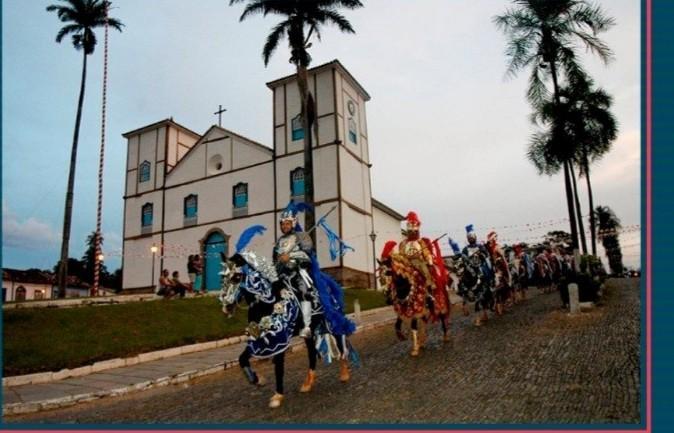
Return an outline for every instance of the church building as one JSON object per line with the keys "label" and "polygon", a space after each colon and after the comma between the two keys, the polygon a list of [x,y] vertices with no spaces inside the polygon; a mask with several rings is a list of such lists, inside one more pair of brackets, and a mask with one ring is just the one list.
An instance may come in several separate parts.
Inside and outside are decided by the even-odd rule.
{"label": "church building", "polygon": [[[126,183],[124,200],[123,257],[123,289],[127,292],[148,292],[156,285],[162,269],[179,270],[182,281],[187,282],[187,260],[189,255],[202,254],[204,261],[204,282],[208,290],[219,290],[220,253],[233,254],[235,243],[242,231],[253,224],[260,224],[268,228],[264,234],[253,239],[248,248],[271,257],[273,245],[280,234],[278,216],[292,198],[298,203],[304,199],[303,138],[300,97],[295,74],[267,83],[273,95],[273,147],[258,143],[232,131],[214,125],[201,135],[169,119],[148,125],[123,134],[127,141]],[[334,260],[330,258],[327,235],[320,229],[316,229],[316,249],[321,266],[345,286],[374,287],[375,257],[390,236],[376,233],[398,233],[403,216],[372,197],[366,106],[371,97],[338,60],[309,69],[309,88],[316,103],[316,126],[313,131],[314,196],[316,220],[330,211],[326,221],[338,236],[354,250]]]}

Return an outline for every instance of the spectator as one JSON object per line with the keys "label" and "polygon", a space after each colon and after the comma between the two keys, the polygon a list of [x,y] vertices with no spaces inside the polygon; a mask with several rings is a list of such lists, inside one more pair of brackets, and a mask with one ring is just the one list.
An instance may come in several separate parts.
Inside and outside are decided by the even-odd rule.
{"label": "spectator", "polygon": [[189,291],[192,292],[199,290],[195,288],[196,279],[195,260],[195,255],[189,255],[187,263],[187,268],[188,276],[190,283],[190,287]]}
{"label": "spectator", "polygon": [[185,292],[189,289],[189,285],[186,284],[180,281],[179,277],[179,273],[178,271],[174,271],[172,275],[172,279],[173,287],[175,292],[180,294],[180,297],[183,298],[185,297]]}
{"label": "spectator", "polygon": [[195,292],[201,291],[202,294],[206,294],[207,291],[203,282],[203,264],[201,256],[197,254],[193,257],[195,258],[194,265],[196,275],[195,280],[195,284],[194,288]]}
{"label": "spectator", "polygon": [[168,269],[164,269],[161,274],[159,281],[159,288],[156,294],[162,296],[166,299],[171,298],[175,293],[175,287],[173,281],[169,277],[169,273]]}

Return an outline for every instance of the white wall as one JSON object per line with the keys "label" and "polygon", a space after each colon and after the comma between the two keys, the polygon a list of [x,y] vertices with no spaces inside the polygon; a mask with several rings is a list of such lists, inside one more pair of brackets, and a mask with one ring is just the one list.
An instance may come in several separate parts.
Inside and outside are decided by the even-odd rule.
{"label": "white wall", "polygon": [[35,299],[35,291],[42,291],[43,295],[42,299],[52,299],[52,285],[50,284],[22,283],[9,280],[3,280],[2,287],[6,289],[6,301],[8,302],[16,300],[16,290],[21,286],[26,289],[26,295],[25,300],[27,301]]}

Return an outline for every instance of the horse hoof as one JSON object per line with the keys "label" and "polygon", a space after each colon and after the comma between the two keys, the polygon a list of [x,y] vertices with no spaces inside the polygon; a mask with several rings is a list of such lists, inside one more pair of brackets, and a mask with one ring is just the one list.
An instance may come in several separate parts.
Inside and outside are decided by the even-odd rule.
{"label": "horse hoof", "polygon": [[281,394],[275,393],[271,398],[269,403],[269,407],[272,408],[276,408],[280,407],[283,401],[284,396]]}
{"label": "horse hoof", "polygon": [[304,382],[301,387],[300,390],[301,393],[305,393],[310,392],[314,385],[316,380],[316,376],[314,371],[313,370],[309,370],[306,377]]}
{"label": "horse hoof", "polygon": [[410,354],[413,357],[415,357],[419,355],[419,348],[413,348]]}
{"label": "horse hoof", "polygon": [[256,385],[260,387],[265,386],[267,382],[264,376],[260,375],[258,375]]}
{"label": "horse hoof", "polygon": [[344,383],[348,382],[350,379],[350,373],[348,365],[348,362],[345,360],[341,360],[340,363],[340,369],[339,380]]}
{"label": "horse hoof", "polygon": [[444,334],[442,340],[444,342],[449,342],[451,339],[450,335],[448,334]]}

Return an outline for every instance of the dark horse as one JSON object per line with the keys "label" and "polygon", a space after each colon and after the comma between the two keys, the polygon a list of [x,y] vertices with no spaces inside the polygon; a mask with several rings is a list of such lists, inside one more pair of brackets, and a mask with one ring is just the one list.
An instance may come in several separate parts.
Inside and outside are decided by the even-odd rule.
{"label": "dark horse", "polygon": [[[228,258],[223,255],[223,287],[220,297],[224,313],[231,316],[239,302],[243,299],[248,306],[248,325],[246,332],[248,339],[246,346],[239,358],[239,364],[250,384],[263,385],[265,380],[256,374],[250,364],[250,358],[265,359],[272,358],[275,369],[276,391],[270,401],[270,408],[279,407],[283,399],[284,389],[283,381],[285,352],[288,348],[292,337],[297,335],[304,326],[298,298],[293,288],[285,278],[279,278],[273,265],[269,260],[250,251],[245,251]],[[343,322],[333,317],[335,310],[334,300],[329,289],[321,285],[325,284],[324,275],[319,275],[317,283],[317,301],[313,307],[311,325],[311,337],[305,339],[309,357],[310,373],[314,371],[319,354],[328,363],[334,358],[343,361],[339,376],[342,381],[348,381],[347,359],[357,362],[357,355],[345,337],[353,331],[353,323],[341,315]],[[314,378],[307,388],[305,383],[300,391],[305,392],[310,391]],[[327,307],[323,307],[329,302],[333,303]]]}
{"label": "dark horse", "polygon": [[481,317],[476,319],[475,324],[480,325],[488,319],[487,311],[493,309],[495,301],[492,289],[492,278],[479,252],[469,256],[464,254],[455,262],[457,267],[457,273],[460,279],[458,294],[464,298],[464,313],[468,315],[467,302],[475,302],[475,312],[482,312]]}

